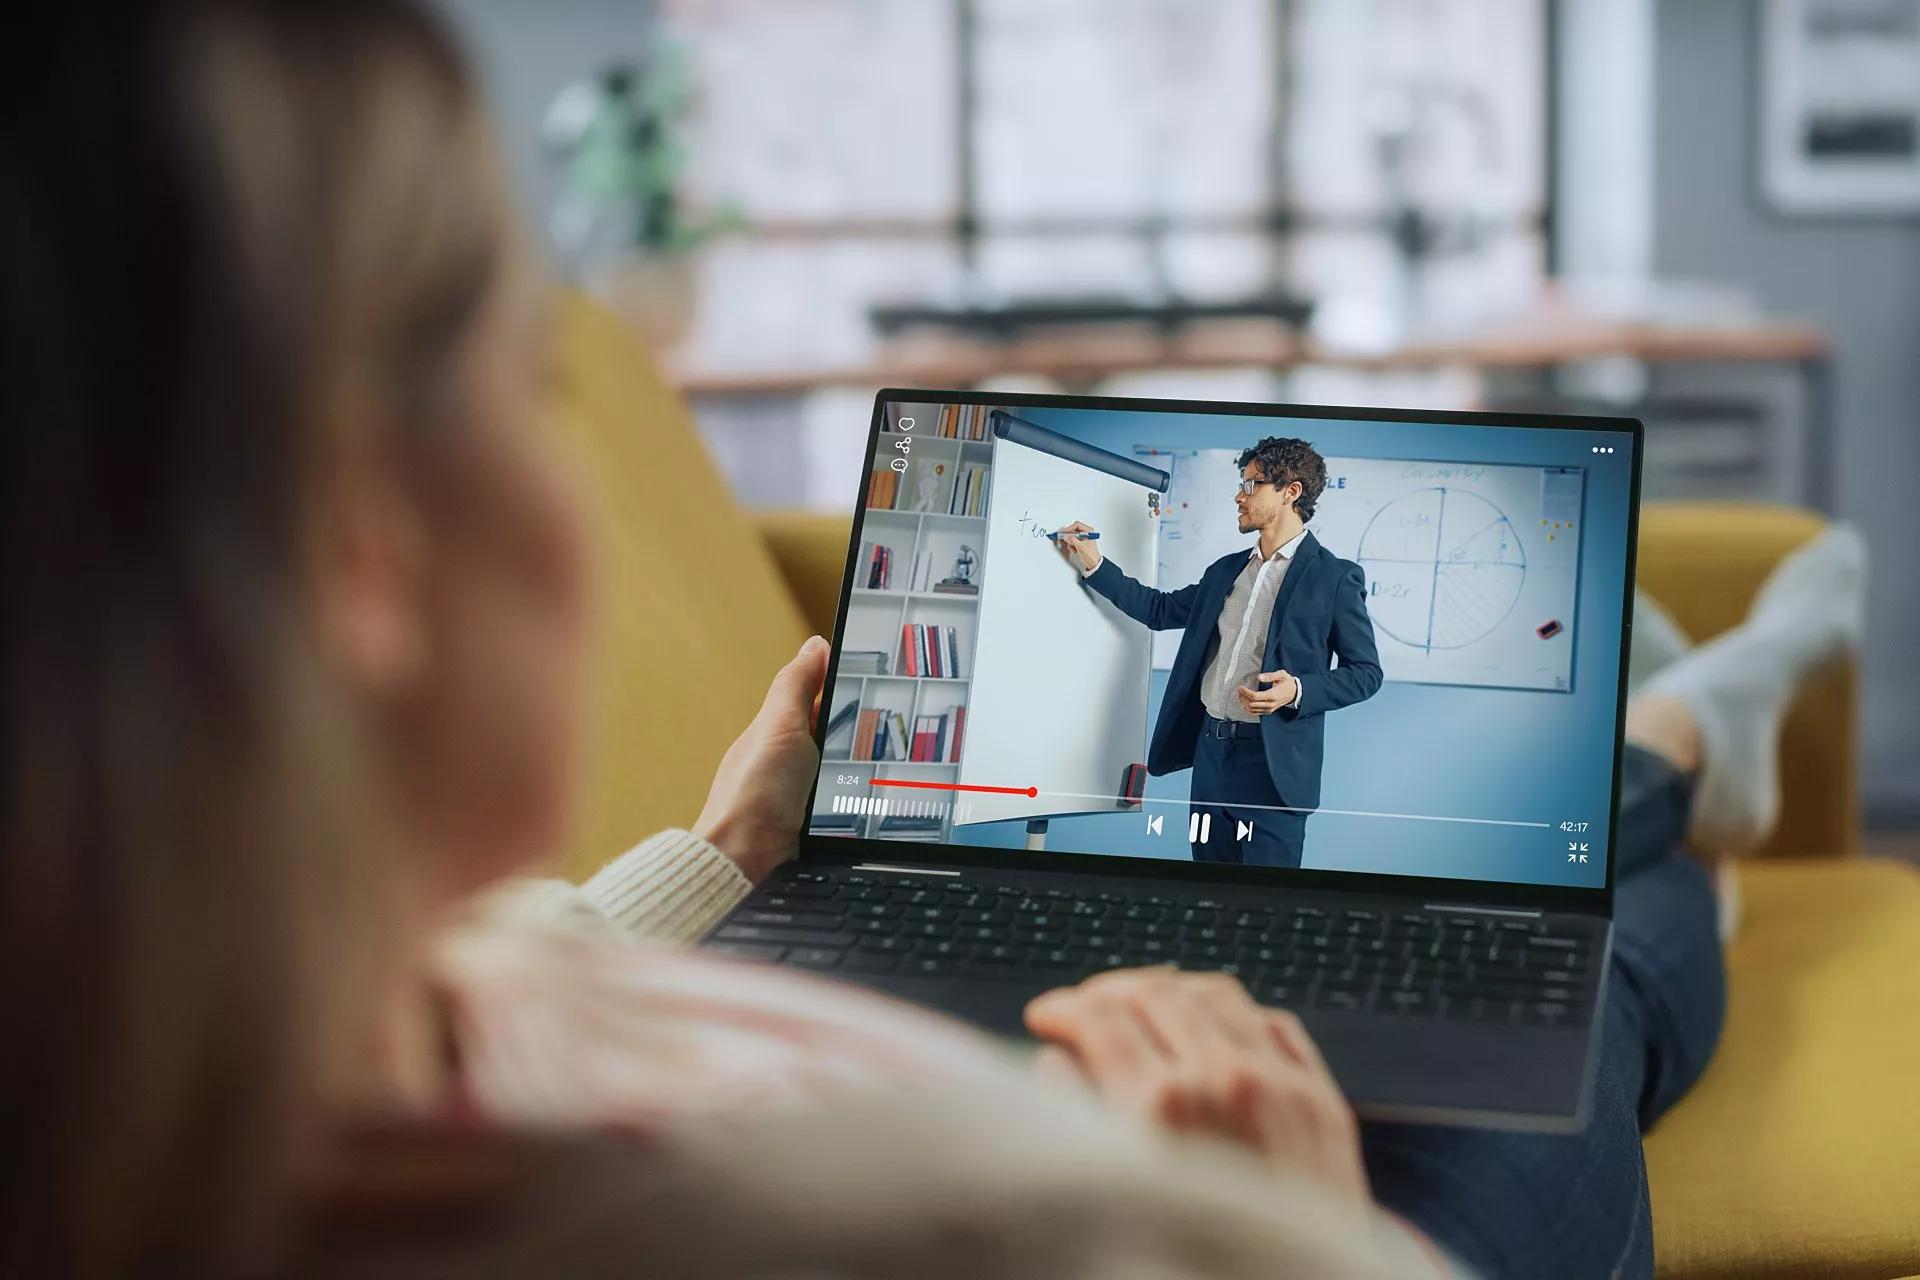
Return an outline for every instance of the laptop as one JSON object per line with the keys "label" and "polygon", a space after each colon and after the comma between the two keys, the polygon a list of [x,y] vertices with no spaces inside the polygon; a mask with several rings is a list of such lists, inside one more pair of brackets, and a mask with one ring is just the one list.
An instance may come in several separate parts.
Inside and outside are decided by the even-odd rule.
{"label": "laptop", "polygon": [[1163,964],[1234,974],[1261,1003],[1296,1010],[1363,1118],[1572,1132],[1587,1118],[1607,979],[1643,426],[1629,419],[889,389],[878,394],[858,475],[847,475],[857,505],[816,734],[822,757],[798,852],[710,933],[707,947],[876,988],[1016,1037],[1033,996],[1116,967]]}

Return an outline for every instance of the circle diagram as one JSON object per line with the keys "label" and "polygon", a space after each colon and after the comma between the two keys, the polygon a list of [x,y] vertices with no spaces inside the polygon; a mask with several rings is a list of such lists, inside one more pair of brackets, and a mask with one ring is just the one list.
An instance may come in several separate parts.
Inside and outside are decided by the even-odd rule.
{"label": "circle diagram", "polygon": [[1437,487],[1408,493],[1387,503],[1374,514],[1361,536],[1356,557],[1368,577],[1368,607],[1377,627],[1399,643],[1425,651],[1460,649],[1486,638],[1504,621],[1519,601],[1527,570],[1524,550],[1507,514],[1481,495],[1465,490]]}

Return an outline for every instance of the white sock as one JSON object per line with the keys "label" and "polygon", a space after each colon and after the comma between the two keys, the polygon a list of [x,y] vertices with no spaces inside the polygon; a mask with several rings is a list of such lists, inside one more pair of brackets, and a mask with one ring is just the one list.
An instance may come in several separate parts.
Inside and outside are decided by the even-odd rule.
{"label": "white sock", "polygon": [[1694,649],[1651,678],[1644,692],[1675,697],[1689,709],[1702,736],[1703,758],[1696,785],[1690,840],[1703,850],[1736,855],[1750,852],[1766,838],[1777,820],[1780,801],[1777,744],[1781,720],[1804,675],[1818,664],[1858,644],[1864,620],[1865,545],[1854,527],[1837,524],[1782,561],[1759,590],[1746,622]]}
{"label": "white sock", "polygon": [[1655,675],[1685,655],[1692,647],[1692,643],[1671,616],[1651,597],[1636,589],[1633,601],[1632,634],[1629,656],[1628,684],[1629,694],[1637,692]]}
{"label": "white sock", "polygon": [[1743,900],[1735,862],[1731,859],[1722,859],[1713,870],[1717,903],[1717,934],[1722,943],[1730,942],[1737,933],[1743,912]]}

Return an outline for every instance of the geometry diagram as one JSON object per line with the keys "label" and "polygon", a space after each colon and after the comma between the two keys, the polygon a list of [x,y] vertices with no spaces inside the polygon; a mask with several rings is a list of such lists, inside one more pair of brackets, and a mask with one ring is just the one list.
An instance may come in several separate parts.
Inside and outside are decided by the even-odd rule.
{"label": "geometry diagram", "polygon": [[1368,576],[1369,608],[1376,626],[1402,644],[1426,651],[1463,648],[1488,636],[1505,620],[1519,600],[1527,569],[1524,550],[1507,515],[1479,493],[1437,486],[1408,493],[1387,503],[1373,515],[1359,541],[1357,559]]}

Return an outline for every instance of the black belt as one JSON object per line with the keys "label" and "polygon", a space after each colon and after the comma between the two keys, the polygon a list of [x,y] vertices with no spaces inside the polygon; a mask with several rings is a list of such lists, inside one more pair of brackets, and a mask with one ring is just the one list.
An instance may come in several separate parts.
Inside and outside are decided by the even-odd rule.
{"label": "black belt", "polygon": [[1218,719],[1209,714],[1205,714],[1202,731],[1205,735],[1216,738],[1255,738],[1260,736],[1260,725],[1256,722],[1243,722]]}

